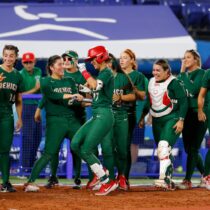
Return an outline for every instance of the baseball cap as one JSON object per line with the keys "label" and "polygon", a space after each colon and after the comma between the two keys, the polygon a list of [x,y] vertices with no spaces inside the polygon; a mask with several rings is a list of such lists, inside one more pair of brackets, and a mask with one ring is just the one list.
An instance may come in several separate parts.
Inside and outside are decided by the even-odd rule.
{"label": "baseball cap", "polygon": [[62,53],[62,57],[67,56],[72,58],[76,58],[74,59],[78,60],[78,56],[77,52],[76,52],[72,50],[70,50],[66,51],[63,55]]}
{"label": "baseball cap", "polygon": [[22,57],[22,61],[23,63],[26,62],[30,62],[31,60],[31,62],[35,61],[35,55],[31,52],[28,52],[24,53]]}

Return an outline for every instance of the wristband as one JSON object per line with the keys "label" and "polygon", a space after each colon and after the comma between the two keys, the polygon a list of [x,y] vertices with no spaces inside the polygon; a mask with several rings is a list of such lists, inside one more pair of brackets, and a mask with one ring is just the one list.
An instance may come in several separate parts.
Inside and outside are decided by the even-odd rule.
{"label": "wristband", "polygon": [[86,80],[92,76],[87,72],[87,70],[86,70],[82,72],[81,72],[83,76]]}

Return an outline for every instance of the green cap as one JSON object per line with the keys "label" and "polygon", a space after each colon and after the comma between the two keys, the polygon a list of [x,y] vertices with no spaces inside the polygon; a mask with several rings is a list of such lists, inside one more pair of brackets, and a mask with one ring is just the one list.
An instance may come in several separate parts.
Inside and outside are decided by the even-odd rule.
{"label": "green cap", "polygon": [[76,58],[74,59],[78,60],[78,56],[77,52],[70,50],[66,51],[62,56],[62,57],[67,56],[72,58]]}

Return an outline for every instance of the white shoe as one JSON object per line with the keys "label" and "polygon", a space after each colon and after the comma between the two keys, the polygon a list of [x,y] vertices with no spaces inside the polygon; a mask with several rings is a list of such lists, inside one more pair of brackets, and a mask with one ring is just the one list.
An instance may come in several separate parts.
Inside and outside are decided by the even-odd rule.
{"label": "white shoe", "polygon": [[99,183],[93,187],[92,190],[95,191],[99,190],[101,187],[101,183]]}
{"label": "white shoe", "polygon": [[201,178],[200,185],[199,183],[198,187],[203,188],[207,187],[206,186],[206,181],[205,177],[202,176]]}
{"label": "white shoe", "polygon": [[206,182],[206,186],[205,186],[207,190],[210,190],[210,175],[209,175],[205,177],[204,178]]}
{"label": "white shoe", "polygon": [[32,183],[27,183],[29,184],[26,184],[24,191],[27,192],[38,192],[40,189],[38,186]]}
{"label": "white shoe", "polygon": [[170,181],[169,185],[167,182],[166,184],[166,181],[162,179],[157,179],[159,180],[155,180],[154,183],[155,187],[161,188],[167,190],[175,190],[175,186],[174,181],[173,183],[170,179],[169,181]]}

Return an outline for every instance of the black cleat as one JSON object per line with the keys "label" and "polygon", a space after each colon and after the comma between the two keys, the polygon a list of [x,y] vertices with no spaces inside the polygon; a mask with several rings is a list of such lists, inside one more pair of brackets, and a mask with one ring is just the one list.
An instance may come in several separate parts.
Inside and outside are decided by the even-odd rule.
{"label": "black cleat", "polygon": [[74,180],[75,186],[74,184],[73,189],[81,189],[81,180],[79,178],[75,178]]}
{"label": "black cleat", "polygon": [[6,182],[6,183],[1,185],[0,192],[16,192],[16,189],[12,186],[10,182]]}
{"label": "black cleat", "polygon": [[48,181],[48,182],[45,186],[45,188],[50,189],[54,187],[56,184],[57,186],[59,182],[57,177],[55,176],[51,176]]}

